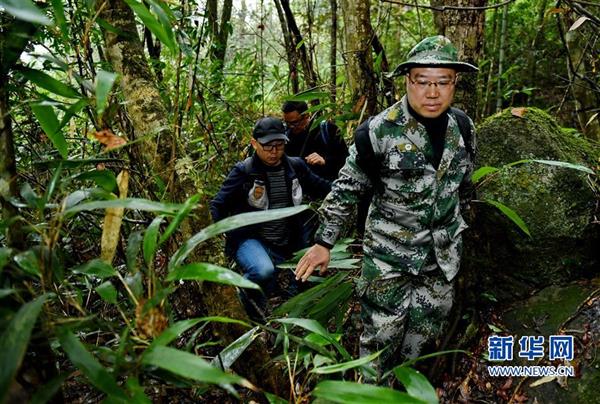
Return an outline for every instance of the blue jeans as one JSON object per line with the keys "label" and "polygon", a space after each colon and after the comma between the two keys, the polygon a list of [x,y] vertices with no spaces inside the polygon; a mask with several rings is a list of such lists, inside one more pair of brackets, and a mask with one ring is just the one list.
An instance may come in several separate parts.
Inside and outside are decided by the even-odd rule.
{"label": "blue jeans", "polygon": [[285,261],[284,257],[266,246],[260,241],[256,239],[248,239],[240,243],[235,254],[235,260],[242,270],[245,278],[260,285],[265,292],[271,292],[275,286],[275,266]]}

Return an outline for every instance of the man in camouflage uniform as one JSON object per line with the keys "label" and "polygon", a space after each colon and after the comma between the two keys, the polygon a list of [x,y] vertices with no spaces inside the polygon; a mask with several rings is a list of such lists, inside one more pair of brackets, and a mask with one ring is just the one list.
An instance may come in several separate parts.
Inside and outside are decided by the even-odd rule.
{"label": "man in camouflage uniform", "polygon": [[[314,244],[296,266],[296,278],[305,281],[318,266],[323,274],[329,262],[331,248],[361,195],[373,188],[374,196],[369,209],[363,246],[364,256],[361,276],[358,283],[364,329],[360,339],[361,357],[385,349],[375,365],[380,375],[396,363],[391,363],[397,352],[405,358],[417,358],[426,343],[433,341],[439,335],[453,302],[453,280],[459,269],[462,246],[461,233],[467,226],[461,215],[461,206],[468,206],[468,196],[459,195],[459,190],[468,189],[473,163],[454,113],[450,112],[458,72],[478,71],[475,66],[458,60],[456,48],[443,36],[425,38],[409,52],[407,61],[399,65],[392,75],[405,74],[407,94],[397,103],[361,125],[355,133],[355,143],[350,150],[350,155],[320,209],[321,224]],[[465,116],[471,141],[474,140],[473,122]]]}

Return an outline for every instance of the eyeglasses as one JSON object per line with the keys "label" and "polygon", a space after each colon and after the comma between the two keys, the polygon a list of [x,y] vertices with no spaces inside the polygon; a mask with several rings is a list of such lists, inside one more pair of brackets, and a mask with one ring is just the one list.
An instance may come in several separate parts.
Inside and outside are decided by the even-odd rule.
{"label": "eyeglasses", "polygon": [[265,151],[270,152],[274,150],[278,151],[283,150],[285,146],[285,142],[279,142],[273,143],[275,142],[270,142],[266,144],[261,144],[262,149]]}
{"label": "eyeglasses", "polygon": [[436,87],[441,91],[446,91],[450,89],[452,85],[456,84],[456,78],[452,79],[444,79],[436,81],[432,81],[421,79],[412,80],[412,78],[407,73],[407,77],[411,84],[415,86],[418,90],[424,91],[428,89],[432,85]]}
{"label": "eyeglasses", "polygon": [[306,116],[304,115],[302,115],[302,117],[294,121],[285,121],[287,127],[290,128],[295,128],[300,126],[305,122]]}

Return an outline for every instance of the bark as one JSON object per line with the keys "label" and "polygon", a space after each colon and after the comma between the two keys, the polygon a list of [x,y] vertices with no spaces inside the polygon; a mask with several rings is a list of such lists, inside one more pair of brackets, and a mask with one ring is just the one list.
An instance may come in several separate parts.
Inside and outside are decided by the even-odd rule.
{"label": "bark", "polygon": [[[483,49],[485,14],[483,10],[446,10],[442,12],[434,11],[434,20],[439,34],[448,37],[457,48],[460,60],[477,65],[482,55]],[[474,74],[463,74],[457,85],[454,105],[462,109],[470,116],[475,116],[477,111],[477,81]],[[458,0],[452,5],[468,7],[481,7],[486,6],[487,0]],[[443,6],[444,0],[431,0],[431,6]]]}
{"label": "bark", "polygon": [[294,48],[303,68],[304,74],[304,80],[307,88],[313,88],[317,86],[317,76],[314,70],[311,58],[299,29],[296,23],[295,18],[291,10],[289,0],[279,0],[283,10],[289,32],[292,39],[293,48]]}
{"label": "bark", "polygon": [[[182,156],[176,146],[177,142],[168,120],[168,113],[160,97],[156,82],[143,52],[143,45],[138,35],[133,13],[123,0],[108,0],[108,6],[100,13],[100,17],[116,28],[120,34],[104,31],[107,58],[114,70],[121,75],[120,84],[127,111],[133,127],[132,140],[146,138],[140,142],[139,151],[132,156],[132,163],[139,169],[145,166],[147,173],[147,188],[156,188],[152,175],[157,175],[167,186],[170,199],[180,201],[196,192],[192,182],[177,176],[174,171],[174,160]],[[176,313],[181,316],[196,316],[205,310],[208,315],[217,315],[248,320],[233,288],[207,283],[198,290],[196,285],[187,283],[191,287],[180,287],[173,304]],[[266,372],[260,365],[268,363],[270,359],[264,342],[258,339],[237,362],[243,367],[238,371],[254,383],[271,391],[279,391],[281,372]],[[209,223],[205,208],[204,211],[180,225],[180,240],[186,239]],[[235,340],[246,330],[240,327],[225,325],[216,330],[225,345]],[[207,261],[200,251],[195,251],[190,257],[190,261]],[[178,245],[177,240],[167,247],[166,255],[170,257]],[[198,297],[202,298],[203,307],[198,304]]]}
{"label": "bark", "polygon": [[504,50],[506,35],[507,20],[508,10],[508,4],[503,7],[502,22],[500,34],[499,52],[498,61],[498,77],[496,99],[496,112],[499,112],[502,108],[502,100],[503,98],[501,77],[503,73],[504,54]]}
{"label": "bark", "polygon": [[274,2],[283,35],[285,48],[287,57],[287,61],[290,74],[289,75],[293,93],[295,94],[299,92],[299,84],[297,62],[297,53],[290,33],[288,29],[287,24],[280,0],[274,0]]}
{"label": "bark", "polygon": [[373,50],[376,55],[381,55],[381,73],[382,71],[381,77],[383,84],[383,95],[386,102],[382,109],[392,105],[395,101],[394,97],[395,93],[394,81],[383,74],[383,72],[390,72],[390,66],[384,49],[376,33],[373,32],[373,38],[372,42],[373,46]]}
{"label": "bark", "polygon": [[337,0],[330,0],[331,15],[330,52],[330,85],[331,101],[335,104],[337,96],[337,88],[336,84],[337,78],[337,70],[336,72],[337,64],[337,20]]}
{"label": "bark", "polygon": [[0,32],[0,202],[2,209],[2,219],[10,223],[5,234],[7,246],[21,250],[26,249],[25,234],[21,221],[16,220],[19,214],[18,209],[8,201],[18,195],[17,172],[13,134],[11,122],[8,83],[8,74],[19,58],[25,47],[29,42],[36,29],[33,24],[15,20],[3,13],[0,17],[2,28]]}
{"label": "bark", "polygon": [[377,108],[377,82],[373,67],[373,59],[371,50],[373,31],[370,21],[370,1],[365,0],[356,3],[350,0],[342,0],[341,4],[344,18],[344,33],[346,44],[345,60],[349,85],[351,92],[351,101],[354,105],[354,112],[360,112],[366,101],[366,116],[376,113]]}
{"label": "bark", "polygon": [[226,52],[230,30],[232,10],[232,0],[224,0],[222,8],[220,22],[218,18],[217,0],[208,0],[206,6],[206,13],[208,21],[209,31],[212,45],[209,55],[213,63],[212,74],[212,86],[215,92],[219,95],[221,85],[223,81],[223,71],[225,63]]}
{"label": "bark", "polygon": [[[582,133],[588,138],[593,140],[600,141],[600,110],[597,105],[600,105],[600,94],[594,80],[590,79],[594,74],[594,60],[595,56],[591,44],[596,42],[591,40],[586,33],[586,29],[585,24],[590,24],[590,32],[594,29],[598,29],[598,26],[593,26],[590,21],[586,21],[583,25],[574,30],[570,30],[564,35],[568,52],[567,55],[567,65],[572,96],[575,104],[575,110],[577,114],[577,120]],[[570,19],[566,19],[567,26],[571,26],[580,15],[575,15],[575,18]],[[590,36],[595,34],[591,33]]]}

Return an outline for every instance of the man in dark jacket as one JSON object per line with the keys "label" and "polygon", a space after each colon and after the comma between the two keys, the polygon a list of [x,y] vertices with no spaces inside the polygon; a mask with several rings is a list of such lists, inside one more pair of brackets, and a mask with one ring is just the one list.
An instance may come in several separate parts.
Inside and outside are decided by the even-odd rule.
{"label": "man in dark jacket", "polygon": [[[331,182],[316,176],[300,158],[287,157],[284,153],[284,148],[288,140],[283,123],[279,118],[266,117],[257,121],[253,131],[251,144],[255,151],[254,155],[236,164],[229,174],[218,193],[209,205],[214,222],[239,213],[295,206],[301,204],[304,191],[314,198],[323,198],[330,190]],[[260,285],[268,292],[273,287],[274,274],[276,265],[291,257],[293,252],[304,247],[302,237],[302,224],[297,215],[291,217],[244,227],[227,233],[226,248],[227,255],[238,263],[246,278]]]}
{"label": "man in dark jacket", "polygon": [[331,181],[335,180],[348,155],[348,148],[340,135],[338,127],[333,122],[325,121],[311,129],[313,120],[307,111],[308,107],[304,101],[287,101],[282,105],[283,118],[288,128],[289,141],[286,145],[285,151],[288,156],[302,157],[316,174]]}

